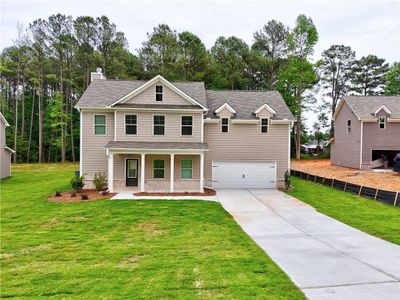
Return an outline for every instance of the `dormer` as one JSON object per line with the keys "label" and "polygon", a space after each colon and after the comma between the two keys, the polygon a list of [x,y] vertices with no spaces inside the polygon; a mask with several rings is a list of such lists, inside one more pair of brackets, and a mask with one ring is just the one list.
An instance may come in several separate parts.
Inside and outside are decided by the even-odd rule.
{"label": "dormer", "polygon": [[263,105],[257,109],[254,113],[256,116],[257,117],[261,119],[262,118],[272,118],[276,113],[276,111],[271,108],[268,104],[265,104]]}
{"label": "dormer", "polygon": [[376,117],[387,117],[391,115],[391,111],[384,105],[381,105],[374,113],[373,115]]}
{"label": "dormer", "polygon": [[235,109],[231,107],[228,103],[225,103],[222,105],[213,112],[221,119],[222,118],[233,118],[236,113]]}

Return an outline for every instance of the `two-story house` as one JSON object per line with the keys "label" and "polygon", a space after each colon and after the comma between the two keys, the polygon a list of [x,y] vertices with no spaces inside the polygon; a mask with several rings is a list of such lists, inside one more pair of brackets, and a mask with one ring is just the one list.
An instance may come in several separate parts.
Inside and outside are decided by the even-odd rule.
{"label": "two-story house", "polygon": [[380,158],[382,154],[386,155],[389,160],[389,165],[393,165],[393,160],[396,154],[400,152],[400,96],[345,96],[340,101],[333,117],[334,121],[335,135],[334,139],[331,143],[331,163],[336,165],[366,170],[372,169],[372,162]]}
{"label": "two-story house", "polygon": [[207,91],[203,82],[170,82],[159,75],[148,81],[106,80],[99,69],[92,76],[92,82],[75,106],[80,112],[81,125],[80,132],[80,172],[86,176],[88,186],[91,186],[93,177],[96,172],[106,172],[110,191],[118,191],[130,188],[139,191],[203,191],[204,186],[220,188],[273,188],[284,184],[284,174],[290,165],[290,125],[294,119],[279,92],[245,91]]}

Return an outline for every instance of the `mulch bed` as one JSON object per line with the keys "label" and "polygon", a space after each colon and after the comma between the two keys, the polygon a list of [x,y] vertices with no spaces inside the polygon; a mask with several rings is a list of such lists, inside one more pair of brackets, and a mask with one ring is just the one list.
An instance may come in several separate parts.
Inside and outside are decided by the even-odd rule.
{"label": "mulch bed", "polygon": [[[116,195],[116,193],[111,193],[103,194],[94,189],[86,189],[79,192],[61,192],[59,197],[54,194],[52,195],[47,198],[48,201],[57,202],[82,202],[93,201],[103,199],[107,199],[112,197]],[[82,195],[86,195],[88,199],[82,200]]]}
{"label": "mulch bed", "polygon": [[171,193],[167,192],[152,192],[154,193],[148,192],[142,192],[134,193],[135,196],[214,196],[216,195],[216,191],[212,189],[208,188],[204,188],[204,193],[198,192],[175,192]]}

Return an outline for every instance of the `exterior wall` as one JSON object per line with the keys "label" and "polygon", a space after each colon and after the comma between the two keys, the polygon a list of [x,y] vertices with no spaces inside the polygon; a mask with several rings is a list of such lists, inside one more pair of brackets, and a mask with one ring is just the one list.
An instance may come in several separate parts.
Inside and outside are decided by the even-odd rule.
{"label": "exterior wall", "polygon": [[[93,178],[95,172],[107,172],[108,168],[108,158],[106,154],[106,150],[104,147],[108,142],[113,140],[114,134],[114,114],[107,112],[87,112],[83,111],[81,119],[82,125],[82,134],[81,138],[82,148],[81,158],[82,162],[82,174],[85,174],[86,180],[90,182]],[[106,135],[94,135],[94,115],[101,114],[106,115]]]}
{"label": "exterior wall", "polygon": [[[336,118],[335,123],[335,139],[331,147],[331,163],[334,165],[343,166],[353,168],[360,168],[360,153],[361,131],[361,122],[346,103],[344,103],[341,109]],[[351,132],[347,134],[347,121],[351,119]]]}
{"label": "exterior wall", "polygon": [[[165,142],[201,142],[201,139],[202,113],[191,113],[155,112],[144,112],[122,111],[116,111],[116,141],[142,141]],[[136,135],[125,135],[125,114],[137,114],[138,124]],[[165,135],[153,135],[153,115],[165,115]],[[181,136],[181,116],[193,116],[193,127],[192,136]]]}
{"label": "exterior wall", "polygon": [[396,123],[386,122],[386,129],[379,129],[378,121],[376,122],[364,122],[363,137],[362,164],[363,169],[369,169],[371,164],[372,158],[372,150],[395,150],[400,151],[400,123]]}
{"label": "exterior wall", "polygon": [[11,174],[11,153],[5,149],[3,148],[6,144],[6,138],[5,129],[6,129],[5,125],[1,120],[0,122],[0,178],[4,178],[10,176]]}
{"label": "exterior wall", "polygon": [[184,105],[191,105],[191,103],[186,100],[166,86],[164,84],[163,87],[163,101],[156,101],[156,94],[155,90],[156,90],[155,86],[158,85],[162,85],[162,84],[154,84],[137,95],[133,97],[124,103],[145,104],[161,104]]}
{"label": "exterior wall", "polygon": [[204,168],[205,174],[205,184],[211,187],[212,175],[212,160],[265,160],[277,162],[277,176],[278,186],[284,185],[284,174],[288,168],[289,146],[289,124],[271,124],[267,134],[261,133],[260,124],[229,124],[229,133],[221,133],[221,124],[207,123],[205,126],[205,142],[207,142],[209,147],[209,151],[205,153],[205,164]]}

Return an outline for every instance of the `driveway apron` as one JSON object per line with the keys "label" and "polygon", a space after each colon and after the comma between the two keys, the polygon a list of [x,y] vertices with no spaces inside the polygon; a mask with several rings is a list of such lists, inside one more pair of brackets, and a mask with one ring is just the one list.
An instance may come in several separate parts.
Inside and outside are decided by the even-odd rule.
{"label": "driveway apron", "polygon": [[243,229],[282,269],[305,294],[309,299],[350,300],[400,299],[400,246],[376,238],[318,212],[312,207],[280,191],[264,189],[247,190],[239,189],[222,189],[217,192],[218,199],[226,210],[231,214]]}

